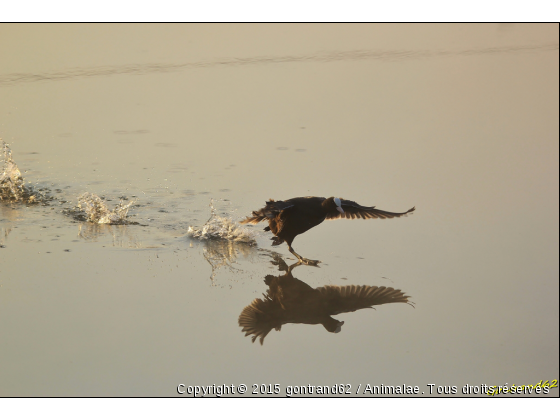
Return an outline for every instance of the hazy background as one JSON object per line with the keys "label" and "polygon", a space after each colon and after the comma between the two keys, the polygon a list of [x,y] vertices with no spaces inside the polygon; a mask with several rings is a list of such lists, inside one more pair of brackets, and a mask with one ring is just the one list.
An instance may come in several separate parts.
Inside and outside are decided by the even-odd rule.
{"label": "hazy background", "polygon": [[[558,24],[436,25],[67,25],[1,24],[0,37],[0,137],[9,143],[26,180],[37,188],[48,188],[57,199],[47,207],[0,203],[0,396],[174,396],[177,385],[268,384],[295,385],[373,384],[418,386],[428,395],[430,383],[461,388],[464,384],[527,385],[559,377],[558,150]],[[417,212],[406,219],[327,222],[297,238],[293,245],[301,255],[324,261],[320,268],[298,267],[293,275],[311,286],[362,284],[399,288],[411,296],[417,308],[397,303],[335,317],[346,322],[340,334],[329,334],[322,326],[288,325],[268,335],[262,347],[243,335],[236,321],[243,308],[266,291],[265,275],[279,273],[270,262],[270,234],[258,233],[259,250],[230,249],[222,265],[208,255],[222,255],[219,247],[187,237],[188,226],[202,226],[210,216],[210,198],[221,214],[239,220],[271,198],[284,199],[303,195],[338,196],[390,211],[404,211],[415,205]],[[113,206],[122,195],[139,200],[130,218],[142,225],[98,226],[78,222],[63,214],[86,191],[107,197]],[[285,245],[273,249],[294,263]]]}

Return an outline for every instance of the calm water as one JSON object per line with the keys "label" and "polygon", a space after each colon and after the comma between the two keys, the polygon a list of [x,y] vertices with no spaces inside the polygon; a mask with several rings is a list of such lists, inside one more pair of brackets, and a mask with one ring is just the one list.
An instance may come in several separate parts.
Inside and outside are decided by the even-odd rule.
{"label": "calm water", "polygon": [[[559,379],[558,148],[558,25],[22,25],[0,24],[0,137],[9,144],[27,185],[54,197],[45,205],[0,202],[0,396],[176,396],[179,383],[187,396],[188,386],[247,385],[249,395],[254,384],[279,385],[281,397],[297,386],[342,384],[354,394],[374,386],[417,386],[421,396],[470,385],[511,386]],[[197,239],[188,234],[189,228],[201,229],[211,216],[211,203],[219,217],[239,221],[272,197],[278,200],[307,195],[342,197],[393,212],[418,208],[410,217],[390,220],[339,220],[325,223],[296,238],[294,248],[303,256],[323,261],[320,268],[301,266],[285,271],[295,261],[284,244],[273,248],[264,224],[246,228],[256,243]],[[354,285],[400,288],[415,305],[395,303],[332,316],[345,324],[337,335],[322,326],[299,323],[316,289]],[[285,318],[280,332],[272,327],[262,345],[244,334],[237,321],[244,308],[265,294],[279,306],[276,290],[301,314]],[[78,220],[69,213],[84,192],[99,195],[110,208],[133,199],[127,220],[137,224],[107,225]]]}

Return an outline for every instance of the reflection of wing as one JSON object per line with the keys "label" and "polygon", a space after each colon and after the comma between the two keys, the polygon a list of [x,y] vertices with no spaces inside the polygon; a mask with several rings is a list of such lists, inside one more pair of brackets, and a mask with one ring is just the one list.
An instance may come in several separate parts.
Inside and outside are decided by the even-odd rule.
{"label": "reflection of wing", "polygon": [[414,211],[416,207],[414,207],[403,213],[397,213],[380,210],[373,207],[362,206],[353,201],[341,199],[341,206],[345,213],[340,213],[338,210],[334,209],[327,214],[326,219],[338,219],[342,218],[351,219],[382,219],[400,217]]}
{"label": "reflection of wing", "polygon": [[282,325],[277,314],[275,317],[276,309],[276,305],[266,295],[264,300],[260,299],[256,299],[249,305],[244,308],[238,319],[239,326],[243,327],[241,332],[245,332],[245,336],[253,334],[252,341],[253,342],[260,337],[260,344],[263,345],[264,339],[270,331],[274,328],[279,331]]}
{"label": "reflection of wing", "polygon": [[352,285],[350,286],[326,286],[317,288],[326,304],[330,315],[334,315],[347,312],[352,312],[359,309],[370,308],[376,305],[380,305],[388,303],[398,303],[396,302],[408,303],[408,297],[400,290],[389,287],[365,286],[360,286]]}

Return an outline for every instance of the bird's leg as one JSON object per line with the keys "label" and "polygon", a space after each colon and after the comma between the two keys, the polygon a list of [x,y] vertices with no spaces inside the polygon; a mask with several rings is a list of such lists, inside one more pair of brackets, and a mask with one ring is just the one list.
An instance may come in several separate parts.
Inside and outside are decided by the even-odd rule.
{"label": "bird's leg", "polygon": [[295,256],[299,259],[298,260],[304,264],[308,265],[312,265],[316,266],[322,261],[316,260],[311,260],[303,257],[296,253],[294,249],[288,244],[289,251]]}
{"label": "bird's leg", "polygon": [[278,266],[279,271],[283,271],[290,272],[290,268],[282,258],[280,255],[276,254],[273,257],[272,264]]}
{"label": "bird's leg", "polygon": [[299,261],[289,266],[287,272],[290,273],[291,273],[291,272],[294,268],[299,266],[303,264],[301,260],[297,260]]}

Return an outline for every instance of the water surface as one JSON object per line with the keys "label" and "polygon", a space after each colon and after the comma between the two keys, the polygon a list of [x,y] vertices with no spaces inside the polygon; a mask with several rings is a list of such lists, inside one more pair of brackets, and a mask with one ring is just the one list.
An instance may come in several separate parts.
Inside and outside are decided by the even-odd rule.
{"label": "water surface", "polygon": [[[349,384],[353,392],[368,385],[418,386],[420,394],[456,386],[460,396],[463,385],[526,385],[559,378],[558,265],[558,25],[540,25],[11,25],[0,25],[0,137],[9,144],[26,186],[51,197],[46,202],[0,202],[0,396],[177,396],[177,386],[232,385],[279,384],[283,397],[288,386]],[[313,289],[335,286],[375,286],[403,290],[415,306],[393,303],[332,316],[345,324],[335,335],[319,324],[287,323],[269,333],[262,345],[246,336],[238,322],[243,309],[268,292],[267,278],[282,276],[280,257],[286,266],[296,262],[284,244],[274,248],[261,223],[244,233],[254,241],[230,241],[193,237],[192,230],[202,229],[213,214],[234,225],[273,197],[278,200],[307,195],[341,197],[397,213],[417,206],[410,217],[388,220],[341,220],[326,222],[295,239],[294,247],[301,255],[323,261],[320,268],[299,266],[292,275]],[[121,224],[95,223],[73,213],[85,193],[96,195],[111,212],[120,203],[132,203]]]}

